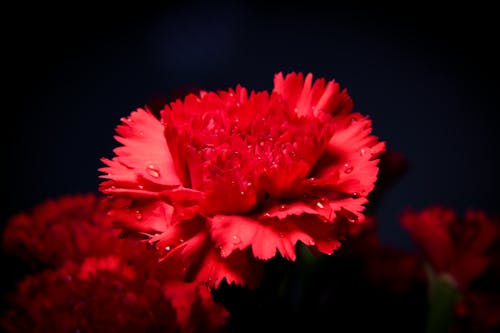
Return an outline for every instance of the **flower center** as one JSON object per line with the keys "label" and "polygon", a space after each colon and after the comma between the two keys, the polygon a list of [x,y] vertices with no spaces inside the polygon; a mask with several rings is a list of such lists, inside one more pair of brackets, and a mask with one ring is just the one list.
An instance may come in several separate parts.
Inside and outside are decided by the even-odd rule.
{"label": "flower center", "polygon": [[166,125],[166,138],[173,155],[178,169],[187,186],[206,193],[205,211],[209,214],[240,214],[256,209],[266,197],[278,200],[292,196],[290,189],[294,183],[306,177],[324,150],[333,133],[333,121],[331,116],[323,113],[319,117],[305,116],[299,117],[278,94],[261,93],[248,95],[243,88],[237,88],[236,92],[231,91],[227,92],[201,94],[200,98],[193,95],[188,96],[183,103],[177,102],[172,104],[172,110],[165,110],[163,115]]}

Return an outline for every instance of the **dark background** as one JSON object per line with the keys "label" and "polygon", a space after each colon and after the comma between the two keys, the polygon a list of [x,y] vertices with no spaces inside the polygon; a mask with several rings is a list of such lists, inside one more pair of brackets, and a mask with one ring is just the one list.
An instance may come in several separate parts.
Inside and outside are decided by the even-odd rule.
{"label": "dark background", "polygon": [[467,208],[474,207],[498,214],[498,79],[497,22],[496,11],[480,2],[380,2],[368,5],[359,2],[323,3],[309,0],[304,2],[224,1],[206,2],[176,1],[164,3],[121,2],[115,6],[93,6],[85,2],[20,4],[4,9],[2,65],[4,89],[2,125],[5,147],[2,162],[3,221],[16,212],[28,209],[45,199],[71,193],[97,191],[100,157],[113,157],[115,126],[134,109],[146,105],[155,107],[190,88],[226,89],[239,83],[253,90],[271,89],[275,72],[302,71],[337,81],[349,91],[355,103],[355,110],[373,118],[374,133],[387,143],[388,148],[403,153],[409,164],[408,171],[377,205],[382,241],[404,246],[410,243],[397,224],[397,216],[405,207],[422,208],[431,204],[446,204],[461,213]]}

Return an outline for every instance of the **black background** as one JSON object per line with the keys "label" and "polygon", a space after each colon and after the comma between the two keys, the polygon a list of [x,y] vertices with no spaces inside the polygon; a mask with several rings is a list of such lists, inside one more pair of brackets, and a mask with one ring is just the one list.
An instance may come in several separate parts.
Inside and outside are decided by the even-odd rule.
{"label": "black background", "polygon": [[71,193],[97,191],[100,157],[112,157],[114,129],[121,117],[144,105],[155,107],[190,88],[226,89],[239,83],[253,90],[271,89],[275,72],[302,71],[337,81],[349,91],[355,103],[355,110],[372,117],[374,133],[387,143],[388,148],[402,153],[409,162],[409,171],[384,197],[377,207],[382,241],[406,247],[410,242],[397,224],[397,216],[406,207],[422,208],[431,204],[446,204],[461,213],[470,206],[498,214],[498,64],[496,11],[480,2],[379,2],[367,5],[360,2],[331,2],[327,5],[315,0],[299,2],[227,1],[206,2],[176,1],[164,3],[122,2],[115,5],[98,6],[85,2],[19,4],[4,10],[3,31],[3,80],[4,86],[2,132],[6,146],[2,163],[3,221],[16,212],[28,209],[45,199]]}

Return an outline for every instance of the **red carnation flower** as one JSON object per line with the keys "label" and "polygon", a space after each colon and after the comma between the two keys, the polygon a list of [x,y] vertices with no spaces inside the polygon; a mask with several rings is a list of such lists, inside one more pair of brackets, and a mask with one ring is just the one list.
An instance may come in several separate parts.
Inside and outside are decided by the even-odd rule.
{"label": "red carnation flower", "polygon": [[0,322],[5,332],[173,332],[176,326],[175,312],[168,301],[163,295],[161,285],[155,280],[146,281],[139,279],[135,268],[126,264],[119,257],[111,256],[102,258],[89,257],[79,265],[73,262],[68,262],[56,270],[46,270],[34,275],[29,276],[19,283],[16,292],[10,295],[10,307]]}
{"label": "red carnation flower", "polygon": [[27,277],[19,283],[16,292],[10,295],[10,308],[0,320],[0,326],[7,332],[166,332],[220,332],[228,316],[227,310],[213,301],[205,286],[180,282],[174,285],[174,279],[165,285],[154,279],[143,279],[140,268],[127,264],[122,258],[115,256],[107,257],[88,257],[80,265],[73,262],[68,262],[56,270],[47,270]]}
{"label": "red carnation flower", "polygon": [[371,120],[352,111],[353,104],[346,91],[333,81],[313,80],[312,74],[306,75],[293,73],[283,77],[282,73],[275,76],[273,92],[250,92],[240,86],[233,90],[188,95],[183,101],[175,101],[163,109],[161,122],[143,109],[136,110],[117,127],[117,140],[124,145],[115,149],[116,157],[102,160],[107,166],[100,169],[108,180],[101,184],[101,191],[117,199],[110,214],[124,231],[146,235],[166,259],[180,257],[186,270],[187,278],[207,282],[216,288],[225,277],[228,283],[256,286],[260,276],[255,258],[266,260],[278,254],[288,259],[296,260],[295,246],[299,241],[323,253],[330,254],[339,246],[348,222],[362,222],[366,197],[373,189],[378,170],[378,156],[384,149],[384,144],[371,134]]}
{"label": "red carnation flower", "polygon": [[467,211],[464,218],[459,218],[453,210],[445,207],[433,206],[418,212],[410,210],[405,211],[401,217],[401,223],[406,228],[433,268],[437,273],[449,273],[458,284],[460,288],[465,289],[469,284],[483,273],[491,261],[488,252],[498,237],[498,221],[490,218],[480,211],[474,210]]}
{"label": "red carnation flower", "polygon": [[181,268],[173,262],[168,265],[158,264],[158,254],[153,255],[136,239],[121,239],[105,214],[107,202],[93,194],[63,196],[53,200],[48,200],[34,207],[31,213],[18,214],[8,221],[3,236],[4,248],[28,261],[50,266],[51,268],[26,277],[19,283],[16,291],[9,293],[5,312],[0,320],[0,327],[8,332],[72,332],[81,331],[104,332],[167,332],[176,331],[186,333],[201,331],[219,332],[226,322],[229,314],[223,306],[215,302],[206,286],[195,283],[183,283]]}
{"label": "red carnation flower", "polygon": [[47,200],[37,205],[28,213],[19,213],[10,218],[3,232],[2,239],[3,248],[6,252],[16,255],[33,264],[56,267],[68,260],[79,262],[90,256],[99,256],[118,253],[122,251],[130,251],[126,245],[118,239],[118,231],[112,228],[110,222],[106,220],[106,203],[95,194],[75,194]]}

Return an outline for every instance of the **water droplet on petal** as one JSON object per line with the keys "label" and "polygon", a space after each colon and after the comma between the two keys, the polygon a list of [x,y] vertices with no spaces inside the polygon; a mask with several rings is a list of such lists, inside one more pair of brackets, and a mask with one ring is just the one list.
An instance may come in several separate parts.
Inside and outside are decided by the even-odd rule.
{"label": "water droplet on petal", "polygon": [[353,170],[353,166],[348,163],[345,163],[344,166],[344,172],[347,174],[351,173]]}
{"label": "water droplet on petal", "polygon": [[282,211],[286,210],[287,206],[286,208],[286,205],[283,204],[279,206],[279,210]]}
{"label": "water droplet on petal", "polygon": [[373,150],[370,148],[362,148],[360,151],[360,156],[366,156],[364,155],[369,154],[369,157],[372,157],[373,155]]}
{"label": "water droplet on petal", "polygon": [[351,196],[352,199],[356,199],[360,197],[358,193],[357,192],[353,192]]}
{"label": "water droplet on petal", "polygon": [[232,243],[235,245],[239,244],[240,242],[241,244],[241,240],[237,235],[233,235],[232,238]]}
{"label": "water droplet on petal", "polygon": [[264,215],[264,217],[271,217],[271,214],[268,212],[267,211]]}
{"label": "water droplet on petal", "polygon": [[308,244],[310,245],[308,246],[312,246],[316,245],[315,241],[313,240],[309,240]]}
{"label": "water droplet on petal", "polygon": [[320,202],[318,202],[320,201],[316,202],[316,206],[321,209],[324,209],[324,205]]}
{"label": "water droplet on petal", "polygon": [[179,241],[181,243],[185,242],[184,241],[184,239],[180,238]]}
{"label": "water droplet on petal", "polygon": [[142,220],[143,216],[141,212],[138,210],[136,210],[135,215],[136,219],[138,220]]}
{"label": "water droplet on petal", "polygon": [[138,188],[142,190],[143,188],[144,190],[144,186],[142,185],[138,185]]}
{"label": "water droplet on petal", "polygon": [[164,248],[165,252],[169,252],[171,249],[171,247],[169,246],[167,246]]}
{"label": "water droplet on petal", "polygon": [[155,165],[151,164],[150,163],[147,167],[148,174],[155,178],[159,178],[160,176],[160,175],[159,171]]}

